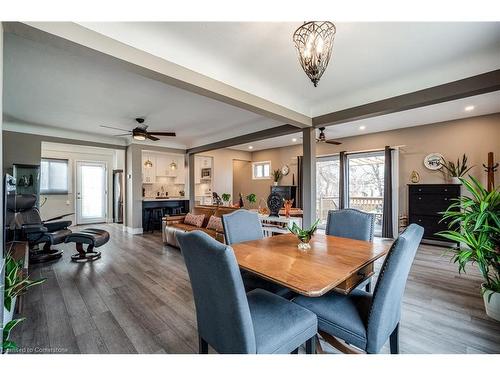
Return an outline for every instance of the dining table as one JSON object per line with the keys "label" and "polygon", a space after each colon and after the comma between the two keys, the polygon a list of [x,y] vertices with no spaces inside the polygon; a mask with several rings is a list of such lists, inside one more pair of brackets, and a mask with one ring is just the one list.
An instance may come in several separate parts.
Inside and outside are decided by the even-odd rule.
{"label": "dining table", "polygon": [[299,294],[311,297],[319,297],[332,290],[339,293],[348,294],[367,279],[374,275],[374,262],[387,254],[393,241],[381,238],[376,238],[371,242],[333,236],[317,233],[310,239],[310,249],[302,250],[298,248],[299,240],[294,234],[289,233],[267,237],[262,239],[243,242],[232,245],[239,267],[263,278],[286,287]]}

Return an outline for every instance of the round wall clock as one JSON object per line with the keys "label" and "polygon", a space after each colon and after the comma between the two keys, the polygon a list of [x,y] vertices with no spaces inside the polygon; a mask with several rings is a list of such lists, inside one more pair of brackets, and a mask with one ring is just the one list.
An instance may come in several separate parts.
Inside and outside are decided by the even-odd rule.
{"label": "round wall clock", "polygon": [[429,169],[432,170],[438,170],[442,168],[441,162],[443,159],[443,155],[439,153],[432,153],[427,155],[424,159],[424,166]]}
{"label": "round wall clock", "polygon": [[289,166],[288,165],[284,165],[283,167],[282,165],[281,171],[283,176],[285,176],[289,174],[290,170]]}

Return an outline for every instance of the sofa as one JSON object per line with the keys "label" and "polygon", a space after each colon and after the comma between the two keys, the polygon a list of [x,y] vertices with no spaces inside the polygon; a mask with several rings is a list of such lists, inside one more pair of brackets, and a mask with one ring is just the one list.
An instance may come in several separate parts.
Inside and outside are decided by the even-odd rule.
{"label": "sofa", "polygon": [[162,233],[163,243],[170,246],[179,247],[177,240],[177,233],[187,232],[195,230],[201,230],[222,243],[224,242],[224,235],[223,231],[218,231],[211,229],[207,229],[207,225],[210,218],[213,215],[217,217],[222,217],[222,215],[230,213],[238,209],[238,208],[219,206],[206,206],[200,205],[195,207],[191,210],[191,214],[198,215],[202,214],[205,215],[202,226],[200,227],[184,223],[184,219],[186,215],[167,215],[162,220]]}

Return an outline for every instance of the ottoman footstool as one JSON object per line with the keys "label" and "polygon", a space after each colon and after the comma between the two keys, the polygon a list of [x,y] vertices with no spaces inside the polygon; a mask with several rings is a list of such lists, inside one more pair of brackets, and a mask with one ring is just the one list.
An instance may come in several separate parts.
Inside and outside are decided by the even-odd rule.
{"label": "ottoman footstool", "polygon": [[[65,243],[69,243],[74,242],[78,253],[71,256],[72,261],[77,262],[84,262],[98,260],[102,254],[94,249],[106,244],[109,240],[109,232],[99,229],[89,228],[78,232],[74,232],[66,237]],[[84,244],[88,244],[87,249],[82,248]]]}

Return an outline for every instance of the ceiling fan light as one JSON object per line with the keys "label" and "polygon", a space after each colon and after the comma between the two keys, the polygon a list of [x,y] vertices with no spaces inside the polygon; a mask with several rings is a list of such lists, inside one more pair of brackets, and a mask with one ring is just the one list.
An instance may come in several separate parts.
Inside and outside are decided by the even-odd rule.
{"label": "ceiling fan light", "polygon": [[146,136],[142,134],[134,134],[133,137],[136,140],[142,141],[146,140]]}
{"label": "ceiling fan light", "polygon": [[293,40],[297,49],[299,61],[304,71],[316,88],[320,79],[327,67],[331,56],[336,29],[335,25],[331,22],[327,21],[311,21],[305,23],[296,30],[293,35]]}

